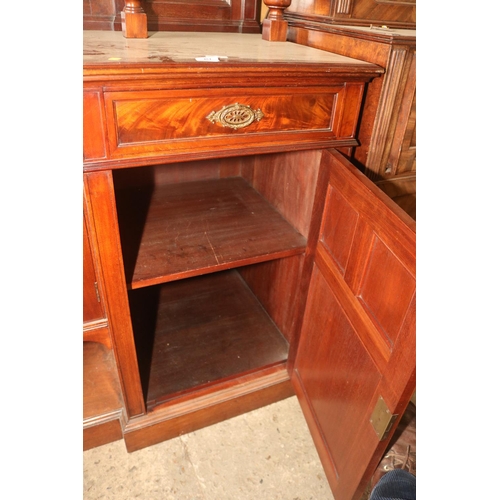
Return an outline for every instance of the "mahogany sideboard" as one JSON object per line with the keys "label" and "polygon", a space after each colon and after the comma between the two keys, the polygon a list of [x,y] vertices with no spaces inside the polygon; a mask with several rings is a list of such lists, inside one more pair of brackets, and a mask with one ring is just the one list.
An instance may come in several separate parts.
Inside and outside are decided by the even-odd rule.
{"label": "mahogany sideboard", "polygon": [[85,31],[83,100],[84,110],[84,447],[88,448],[122,438],[130,452],[297,394],[335,498],[345,500],[360,497],[415,389],[415,221],[346,159],[337,149],[358,146],[356,135],[367,84],[384,73],[381,66],[290,42],[272,43],[254,34],[157,32],[144,39],[126,39],[117,31]]}

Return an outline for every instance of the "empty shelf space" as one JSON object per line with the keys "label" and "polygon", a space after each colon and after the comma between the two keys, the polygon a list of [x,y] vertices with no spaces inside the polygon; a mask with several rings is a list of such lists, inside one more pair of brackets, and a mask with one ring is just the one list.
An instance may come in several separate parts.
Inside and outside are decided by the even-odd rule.
{"label": "empty shelf space", "polygon": [[288,353],[288,343],[236,270],[232,270],[145,288],[129,292],[141,376],[149,408],[187,392],[230,380],[246,374],[286,362]]}
{"label": "empty shelf space", "polygon": [[128,189],[116,192],[126,276],[129,288],[133,289],[231,268],[302,253],[306,246],[306,239],[282,217],[276,209],[270,204],[241,177],[223,178],[139,189]]}

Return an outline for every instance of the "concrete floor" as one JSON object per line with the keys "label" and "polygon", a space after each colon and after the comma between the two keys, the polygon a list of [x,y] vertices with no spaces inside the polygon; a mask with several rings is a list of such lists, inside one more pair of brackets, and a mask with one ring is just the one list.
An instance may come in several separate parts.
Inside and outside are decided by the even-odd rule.
{"label": "concrete floor", "polygon": [[129,500],[134,498],[153,500],[334,500],[296,397],[293,397],[229,420],[130,454],[126,452],[123,440],[84,452],[84,500],[104,499],[109,500]]}

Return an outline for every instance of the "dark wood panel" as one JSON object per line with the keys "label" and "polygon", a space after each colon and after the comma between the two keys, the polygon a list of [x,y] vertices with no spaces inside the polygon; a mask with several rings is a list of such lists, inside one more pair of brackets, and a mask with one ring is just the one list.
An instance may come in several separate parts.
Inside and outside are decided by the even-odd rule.
{"label": "dark wood panel", "polygon": [[348,201],[340,193],[329,186],[325,203],[325,212],[330,215],[324,218],[322,224],[320,232],[320,240],[328,250],[342,275],[344,275],[349,255],[355,232],[356,223],[358,219],[358,215]]}
{"label": "dark wood panel", "polygon": [[83,223],[83,319],[84,323],[106,318],[105,317],[105,312],[101,301],[98,284],[96,272],[94,264],[94,259],[91,248],[86,220],[84,216]]}
{"label": "dark wood panel", "polygon": [[299,332],[296,317],[301,314],[301,295],[299,291],[299,287],[304,266],[304,255],[299,255],[244,267],[239,269],[241,275],[290,344],[296,344]]}
{"label": "dark wood panel", "polygon": [[130,291],[130,304],[140,365],[142,365],[143,385],[147,387],[147,400],[149,408],[184,392],[213,384],[286,361],[289,345],[236,271],[228,271],[137,290]]}
{"label": "dark wood panel", "polygon": [[260,0],[206,0],[202,2],[195,0],[180,1],[176,0],[145,0],[143,5],[148,17],[148,30],[227,32],[252,33],[260,33]]}
{"label": "dark wood panel", "polygon": [[293,0],[286,13],[290,15],[299,16],[317,21],[329,22],[335,24],[364,26],[377,25],[388,25],[392,27],[415,28],[416,24],[416,0]]}
{"label": "dark wood panel", "polygon": [[323,433],[322,439],[329,444],[334,443],[330,450],[336,477],[343,476],[346,470],[346,461],[358,430],[363,423],[364,409],[370,402],[372,394],[381,378],[381,374],[354,329],[336,295],[315,266],[311,283],[311,296],[315,299],[308,301],[306,309],[300,349],[295,366],[301,385],[307,387],[307,401]]}
{"label": "dark wood panel", "polygon": [[113,352],[97,342],[83,342],[83,396],[84,400],[83,411],[84,409],[83,419],[88,421],[99,416],[121,411],[122,403],[120,387],[118,380],[118,374],[113,354]]}
{"label": "dark wood panel", "polygon": [[[383,334],[391,348],[399,332],[415,290],[415,277],[404,265],[384,242],[374,234],[370,244],[371,250],[369,258],[362,262],[363,270],[358,289],[354,292],[369,315],[373,318],[373,322]],[[387,272],[390,268],[391,272]]]}
{"label": "dark wood panel", "polygon": [[115,419],[101,424],[83,428],[83,450],[84,451],[122,439],[123,435],[122,428],[119,419]]}
{"label": "dark wood panel", "polygon": [[[197,0],[142,0],[141,5],[147,16],[147,27],[149,31],[176,31],[260,33],[260,22],[261,0],[255,0],[205,0],[201,3]],[[125,5],[125,0],[83,0],[83,27],[87,30],[111,30],[118,31],[122,30],[121,19],[121,13]]]}
{"label": "dark wood panel", "polygon": [[416,172],[411,172],[407,174],[398,175],[389,179],[385,179],[376,183],[377,186],[384,192],[415,220],[416,220]]}
{"label": "dark wood panel", "polygon": [[334,495],[338,500],[358,498],[385,448],[383,440],[390,438],[391,431],[384,437],[377,435],[370,421],[375,405],[381,396],[396,419],[409,400],[415,387],[415,234],[415,222],[398,206],[378,189],[336,150],[324,151],[322,165],[329,170],[329,183],[322,227],[328,229],[317,245],[314,270],[292,380],[297,391]]}
{"label": "dark wood panel", "polygon": [[84,323],[83,334],[83,341],[99,342],[109,349],[112,349],[112,342],[110,334],[107,320],[99,320],[99,321],[87,323]]}
{"label": "dark wood panel", "polygon": [[119,192],[117,197],[125,264],[125,270],[130,288],[137,288],[201,274],[302,253],[305,249],[306,239],[285,221],[281,215],[241,178],[228,178],[158,187],[151,191],[147,189]]}
{"label": "dark wood panel", "polygon": [[88,449],[121,439],[122,431],[120,422],[123,405],[117,369],[112,351],[100,343],[92,342],[83,342],[83,440],[84,450]]}
{"label": "dark wood panel", "polygon": [[97,159],[106,157],[106,144],[104,127],[102,99],[100,90],[89,90],[84,91],[83,98],[83,128],[84,132],[83,149],[84,159]]}
{"label": "dark wood panel", "polygon": [[115,0],[83,0],[83,30],[110,30],[114,29],[116,18],[116,12]]}
{"label": "dark wood panel", "polygon": [[285,156],[281,154],[271,155],[260,155],[253,158],[253,162],[248,161],[244,163],[243,175],[254,188],[267,200],[303,235],[308,235],[311,222],[311,217],[320,161],[321,150],[297,152],[289,153]]}
{"label": "dark wood panel", "polygon": [[241,171],[242,165],[251,161],[251,157],[246,157],[240,158],[237,157],[233,158],[224,158],[200,161],[196,161],[149,166],[143,166],[139,168],[118,169],[113,172],[115,189],[118,190],[142,187],[146,188],[152,185],[161,186],[166,185],[179,184],[188,182],[219,179],[226,177],[236,177],[241,176]]}
{"label": "dark wood panel", "polygon": [[[221,96],[207,97],[207,92],[191,90],[187,93],[159,92],[145,92],[132,95],[128,92],[124,94],[110,93],[106,95],[108,112],[112,109],[116,129],[117,147],[132,144],[145,143],[155,141],[174,141],[187,138],[200,138],[275,131],[310,130],[330,130],[336,97],[336,92],[342,91],[341,87],[314,93],[309,89],[280,90],[273,90],[273,96],[266,95],[269,90],[260,90],[237,92],[226,89]],[[208,119],[208,116],[236,103],[250,107],[254,111],[260,110],[263,115],[244,128],[233,128],[223,125],[217,121]],[[359,103],[359,98],[353,101]]]}
{"label": "dark wood panel", "polygon": [[[292,225],[309,238],[313,219],[319,220],[318,214],[312,214],[319,173],[321,150],[295,152],[284,155],[264,155],[255,157],[252,162],[246,160],[242,167],[242,174]],[[300,255],[245,267],[239,271],[291,345],[290,353],[293,357],[298,338],[305,300],[305,291],[300,287],[303,280],[307,281],[309,267],[305,265],[305,255]]]}
{"label": "dark wood panel", "polygon": [[[226,148],[231,144],[263,144],[291,140],[298,143],[304,140],[337,141],[350,140],[355,144],[354,135],[364,84],[353,84],[327,87],[284,89],[240,89],[208,90],[131,92],[107,92],[105,98],[110,154],[111,158],[125,158],[139,156],[170,155],[190,151]],[[241,118],[243,113],[254,121],[241,128],[232,127],[233,122],[226,123],[216,117],[223,113],[232,118]],[[230,112],[233,106],[241,107]]]}

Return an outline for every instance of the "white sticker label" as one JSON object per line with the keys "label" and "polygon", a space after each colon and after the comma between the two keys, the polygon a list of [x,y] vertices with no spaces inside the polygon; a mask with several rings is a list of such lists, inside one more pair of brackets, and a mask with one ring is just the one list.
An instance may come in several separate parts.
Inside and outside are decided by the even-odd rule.
{"label": "white sticker label", "polygon": [[221,59],[225,59],[229,58],[227,56],[207,55],[206,56],[200,57],[196,57],[195,59],[196,61],[205,62],[220,62]]}

